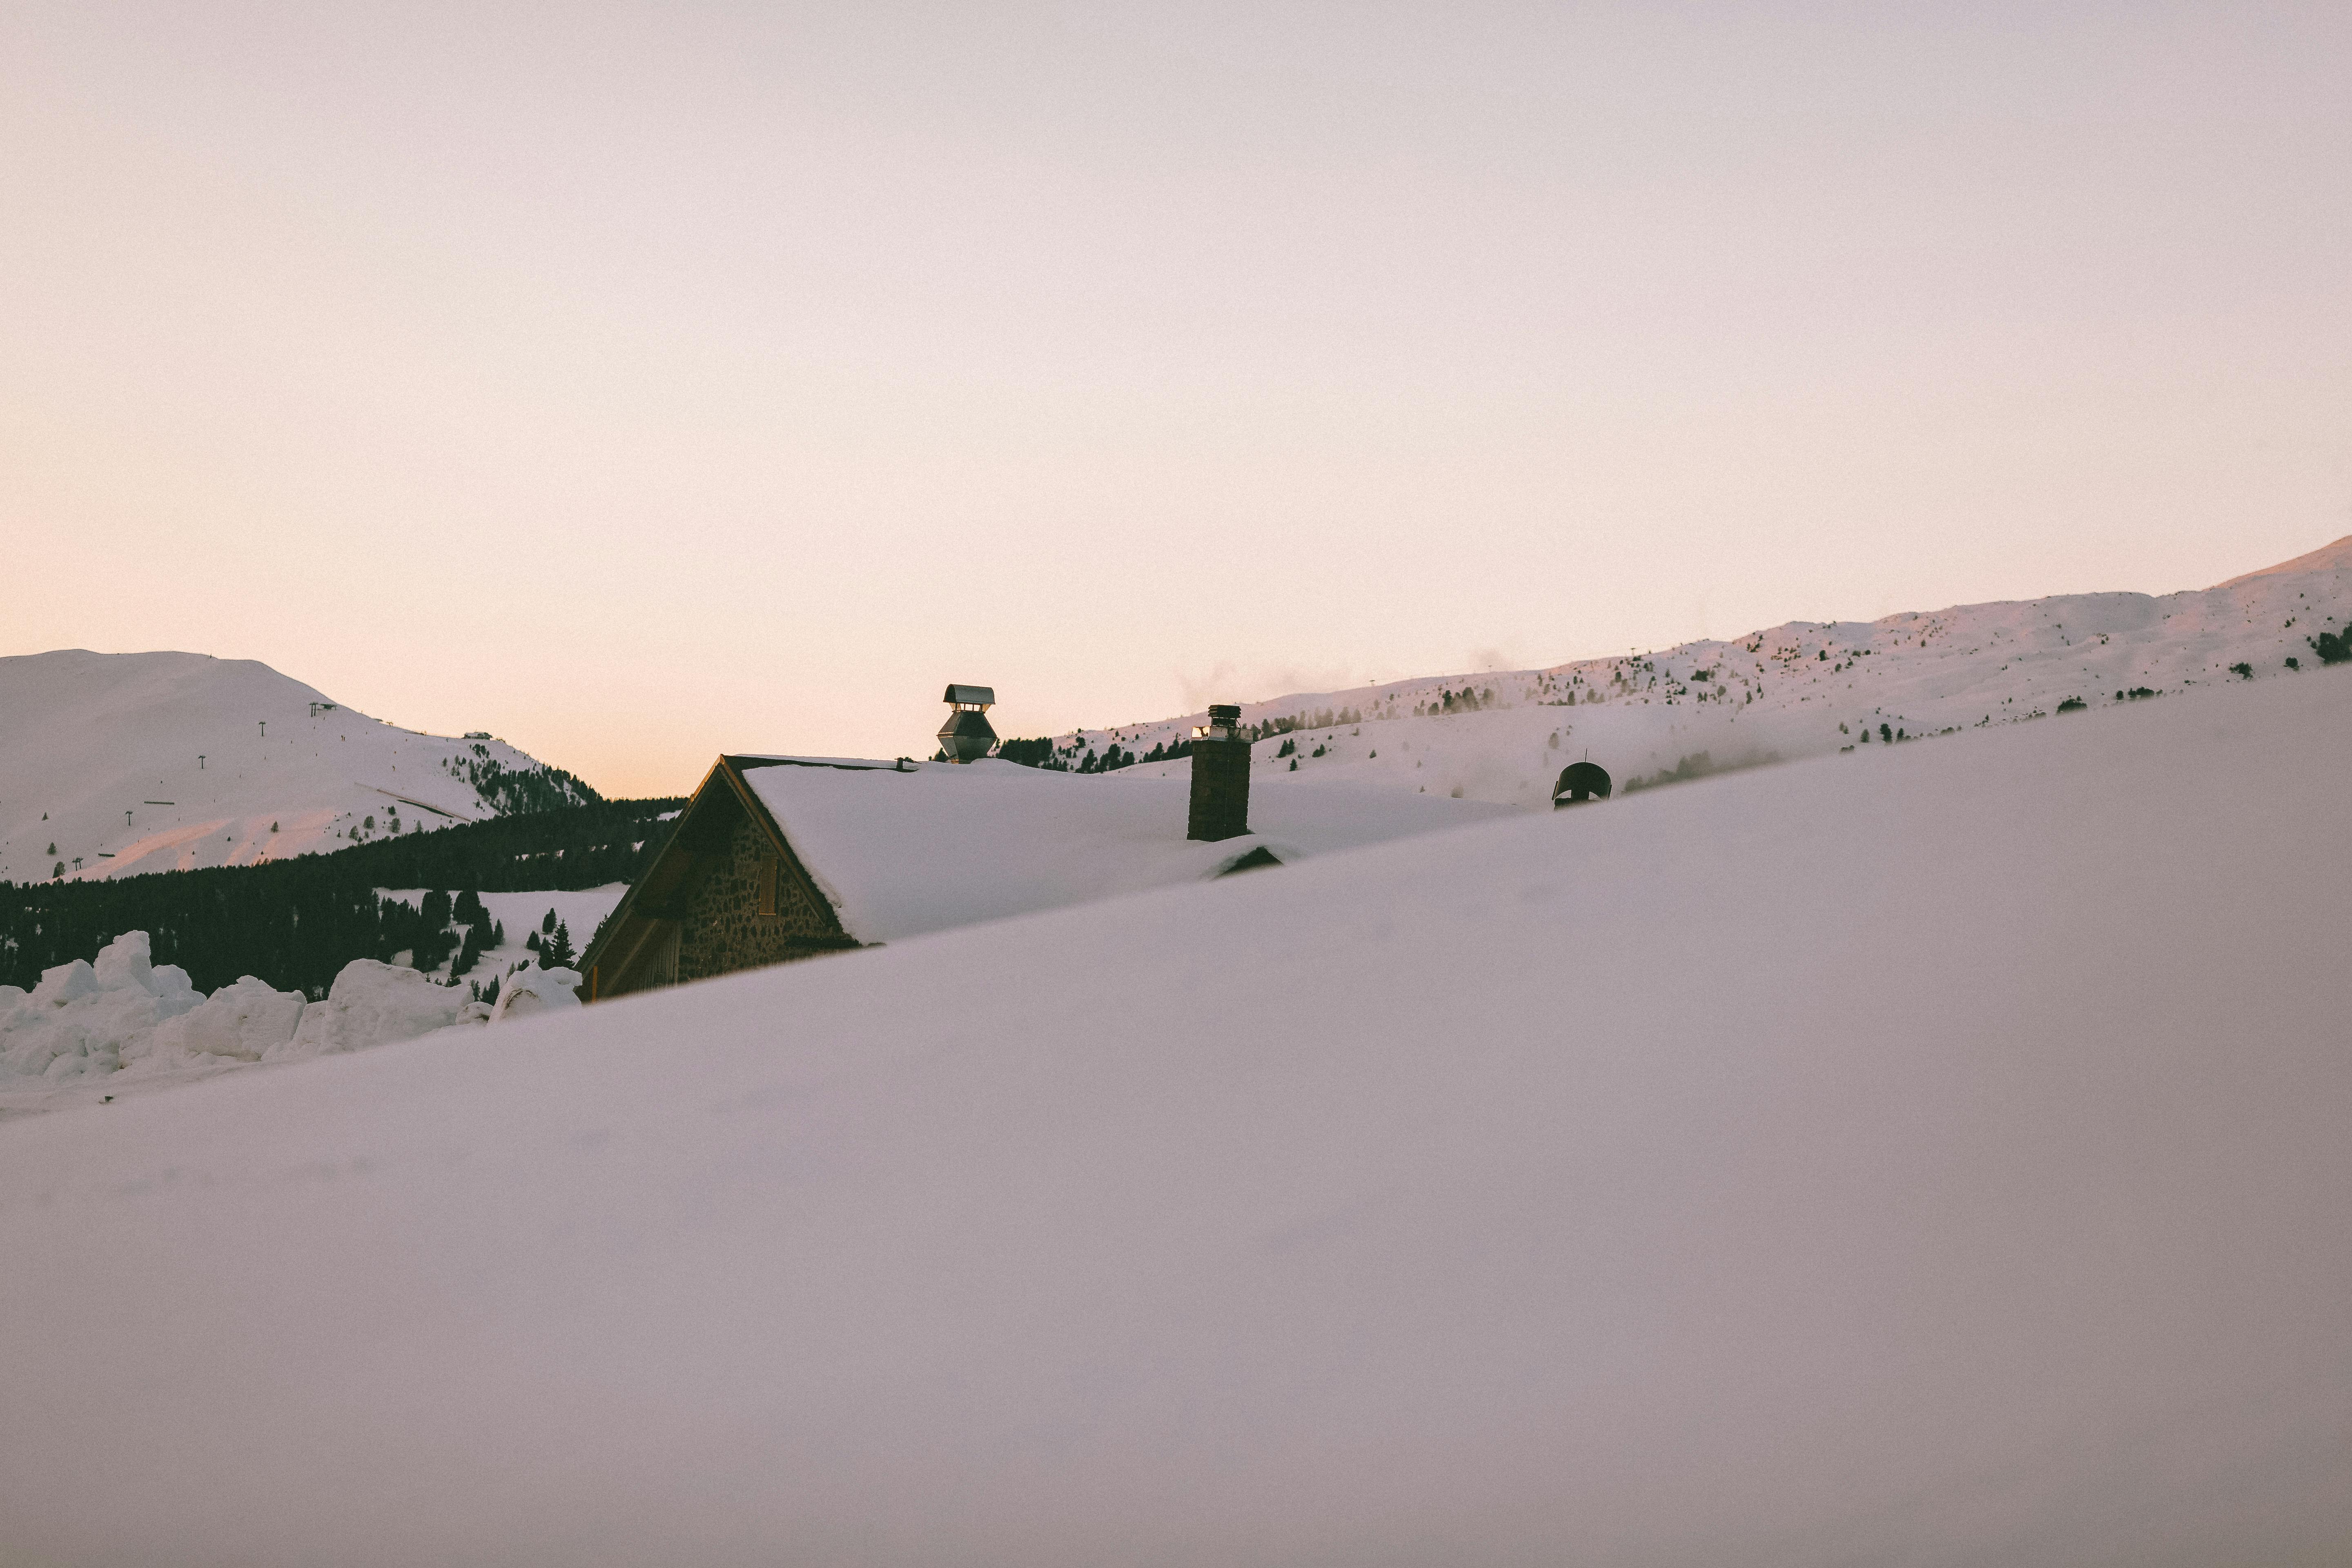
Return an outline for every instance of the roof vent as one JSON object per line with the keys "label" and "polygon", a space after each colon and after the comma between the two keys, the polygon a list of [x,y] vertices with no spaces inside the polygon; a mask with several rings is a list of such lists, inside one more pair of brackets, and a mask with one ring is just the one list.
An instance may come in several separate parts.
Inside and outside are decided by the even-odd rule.
{"label": "roof vent", "polygon": [[1562,771],[1554,787],[1553,803],[1555,809],[1596,799],[1608,799],[1612,792],[1612,780],[1608,772],[1586,760],[1570,765]]}
{"label": "roof vent", "polygon": [[960,763],[969,763],[987,755],[998,739],[984,712],[995,700],[992,687],[949,684],[943,699],[954,710],[938,732],[940,760]]}

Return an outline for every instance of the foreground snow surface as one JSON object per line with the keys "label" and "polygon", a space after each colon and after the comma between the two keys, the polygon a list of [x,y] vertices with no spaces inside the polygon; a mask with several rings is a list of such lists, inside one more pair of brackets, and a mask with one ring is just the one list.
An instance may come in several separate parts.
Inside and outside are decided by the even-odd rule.
{"label": "foreground snow surface", "polygon": [[2352,680],[2332,671],[1792,764],[636,997],[498,1031],[425,1039],[0,1126],[0,1515],[19,1560],[121,1563],[1731,1563],[2286,1564],[2352,1556],[2352,1058],[2344,930]]}

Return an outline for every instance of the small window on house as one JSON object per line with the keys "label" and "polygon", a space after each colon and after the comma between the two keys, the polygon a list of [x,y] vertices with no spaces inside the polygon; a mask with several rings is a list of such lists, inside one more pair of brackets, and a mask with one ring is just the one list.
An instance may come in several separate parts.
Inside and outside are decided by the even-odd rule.
{"label": "small window on house", "polygon": [[760,863],[757,886],[758,900],[757,910],[761,915],[774,915],[777,911],[777,895],[778,858],[772,855],[762,858]]}

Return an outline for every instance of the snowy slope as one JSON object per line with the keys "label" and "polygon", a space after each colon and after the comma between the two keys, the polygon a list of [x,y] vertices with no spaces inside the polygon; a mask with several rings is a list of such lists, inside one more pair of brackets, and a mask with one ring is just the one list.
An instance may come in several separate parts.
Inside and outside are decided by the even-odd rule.
{"label": "snowy slope", "polygon": [[678,988],[467,1040],[443,1037],[0,1127],[0,1518],[26,1560],[221,1563],[1779,1564],[2318,1564],[2352,1557],[2345,1415],[2352,1407],[2352,1059],[2340,910],[2352,852],[2352,675],[2328,671],[1779,767]]}
{"label": "snowy slope", "polygon": [[[1293,742],[1299,773],[1544,809],[1561,767],[1588,753],[1622,785],[1878,743],[1881,731],[1907,737],[2042,719],[2073,699],[2095,710],[2238,680],[2230,667],[2244,663],[2256,679],[2288,675],[2285,658],[2315,667],[2310,637],[2352,619],[2352,537],[2310,554],[2210,590],[2155,597],[2129,593],[2073,595],[1900,614],[1870,623],[1788,623],[1729,642],[1702,641],[1641,655],[1512,672],[1461,674],[1246,703],[1244,721],[1304,721],[1297,733],[1264,739],[1255,750],[1259,774],[1290,771],[1283,742]],[[1116,745],[1139,756],[1183,737],[1202,715],[1060,736],[1073,759]],[[1182,773],[1182,762],[1130,768],[1120,776]]]}
{"label": "snowy slope", "polygon": [[61,861],[68,879],[253,862],[334,848],[390,832],[423,830],[498,815],[468,770],[541,771],[541,764],[502,742],[428,736],[372,720],[257,662],[173,652],[112,655],[65,650],[0,659],[0,881],[47,881]]}

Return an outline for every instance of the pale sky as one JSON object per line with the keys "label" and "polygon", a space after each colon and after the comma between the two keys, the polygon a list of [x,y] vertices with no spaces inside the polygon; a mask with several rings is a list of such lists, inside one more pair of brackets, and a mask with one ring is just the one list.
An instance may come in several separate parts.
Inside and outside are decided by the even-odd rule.
{"label": "pale sky", "polygon": [[262,660],[370,713],[423,730],[487,729],[616,795],[682,792],[721,749],[894,754],[928,748],[948,680],[994,684],[1003,734],[1163,716],[1206,700],[1602,654],[1762,626],[2058,592],[2200,587],[2352,531],[2352,5],[9,5],[0,34],[0,652],[181,648]]}

